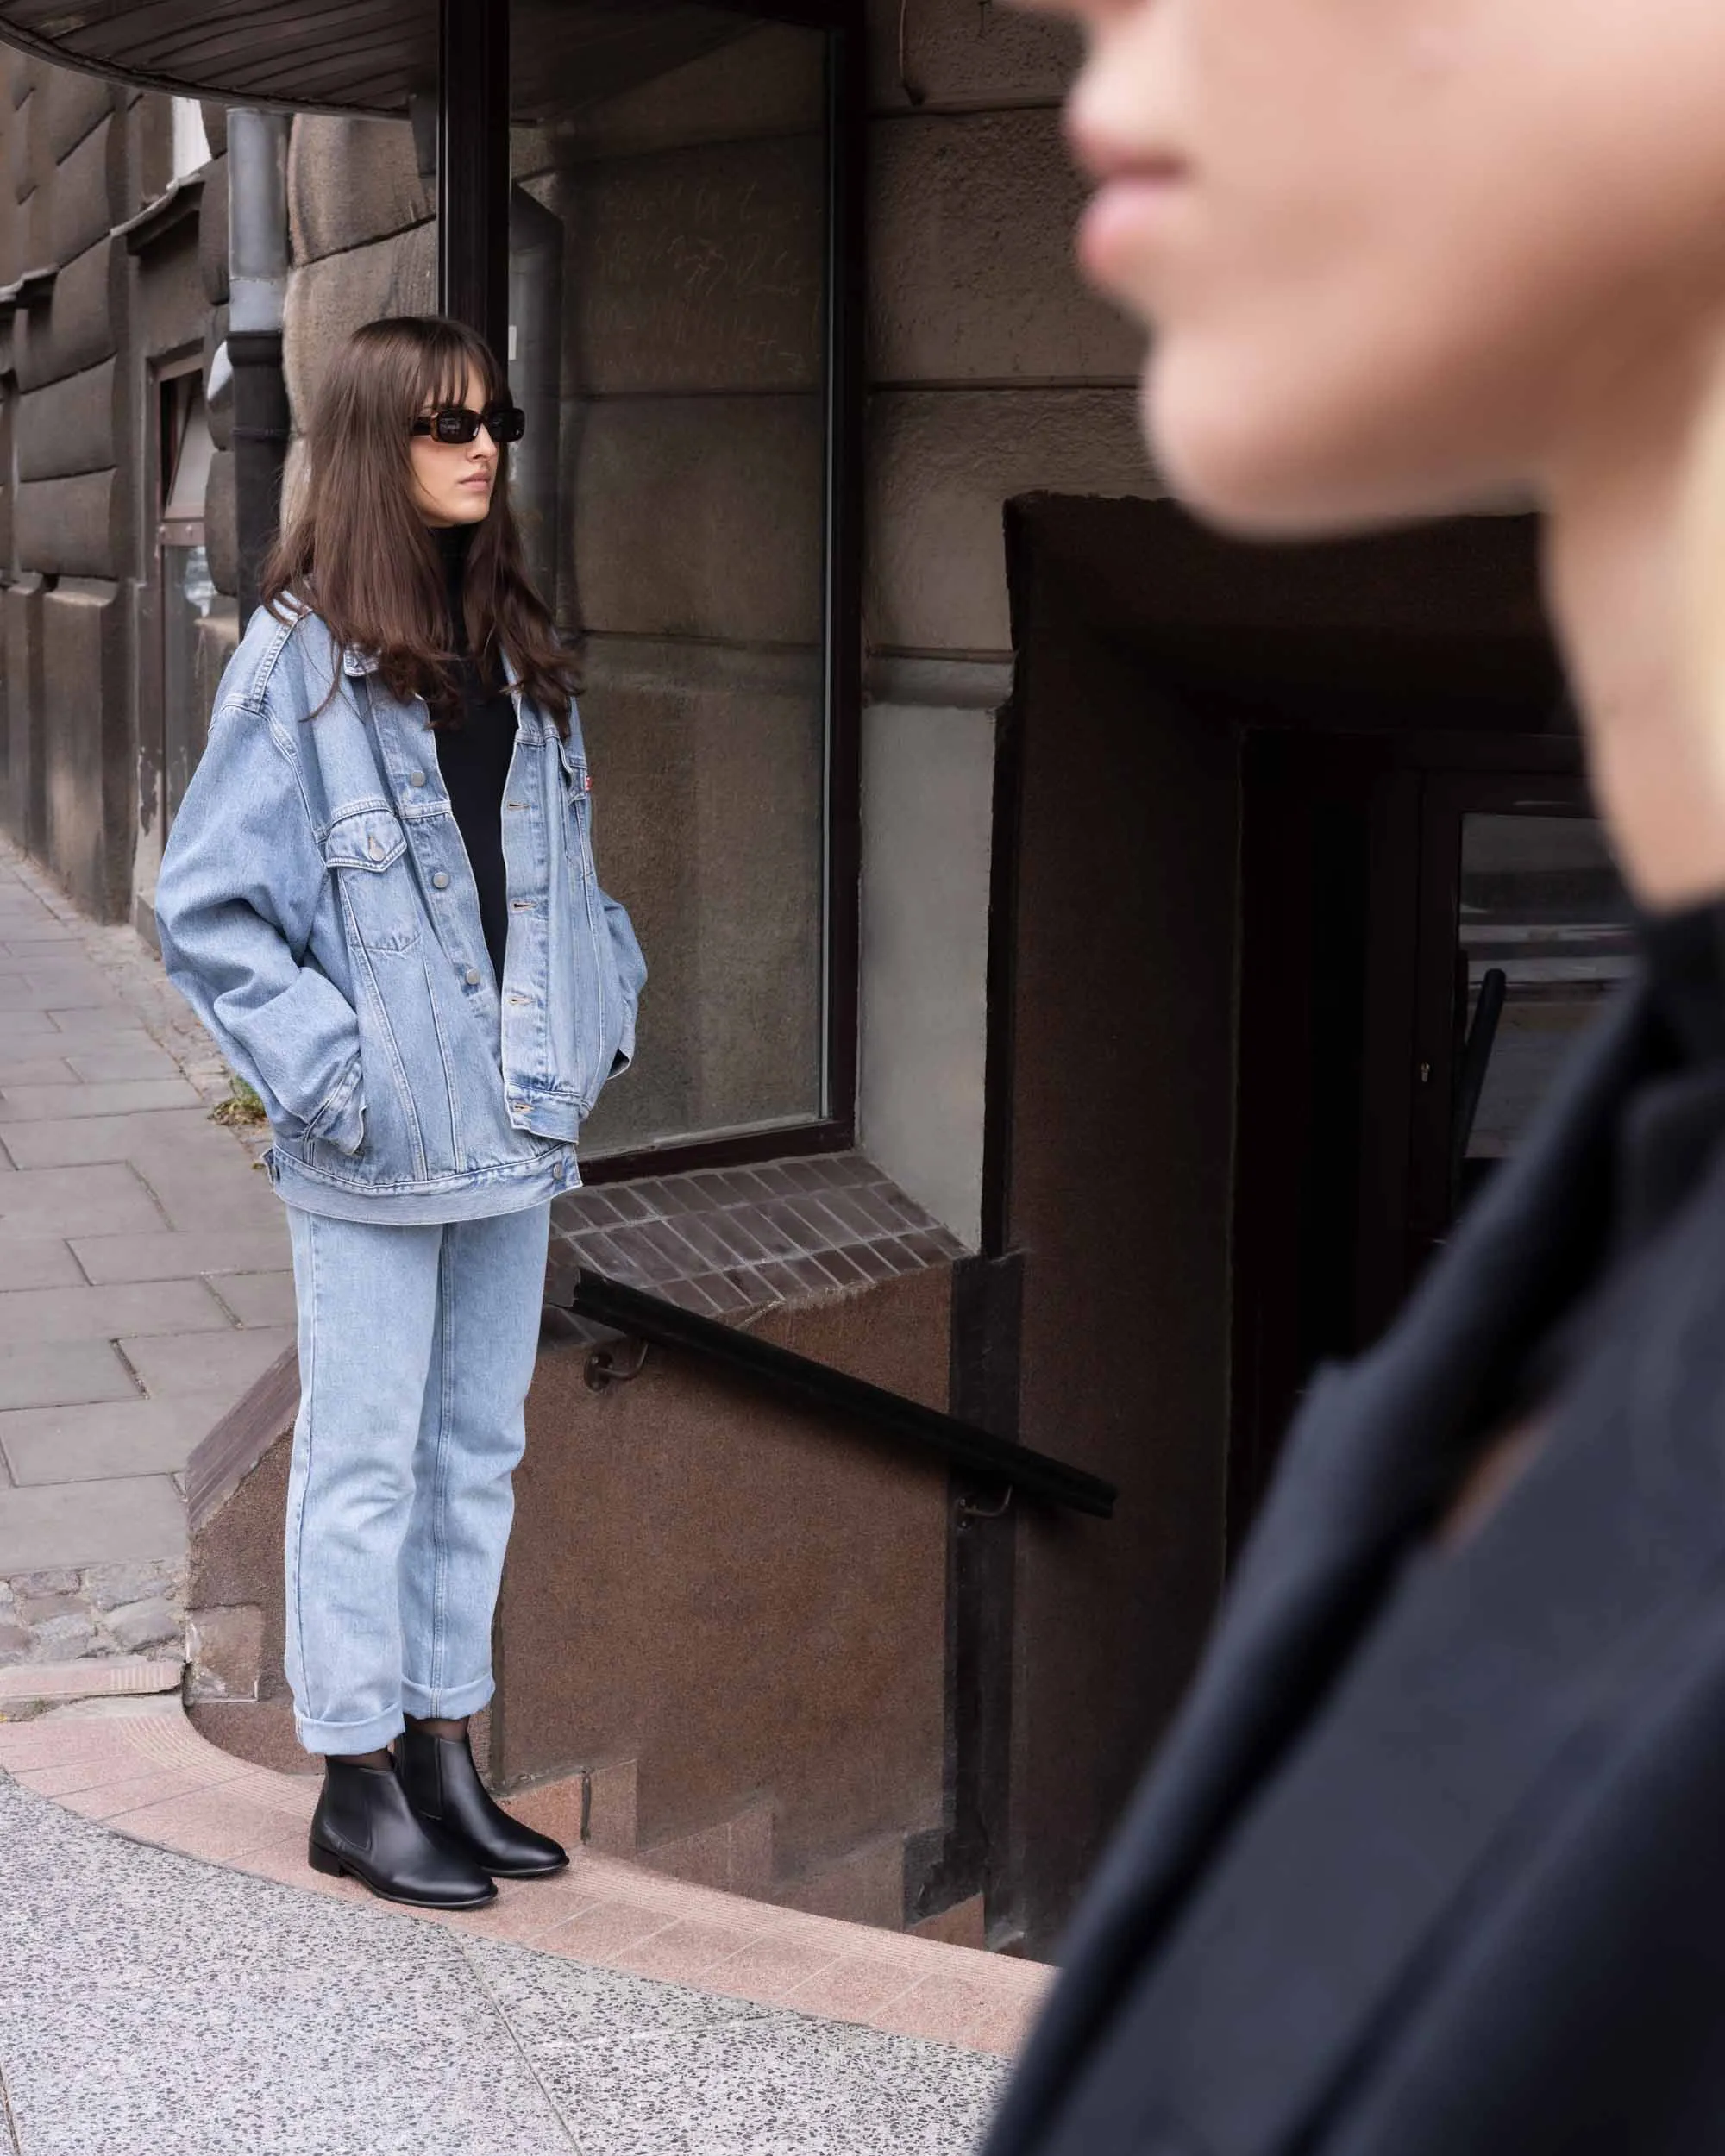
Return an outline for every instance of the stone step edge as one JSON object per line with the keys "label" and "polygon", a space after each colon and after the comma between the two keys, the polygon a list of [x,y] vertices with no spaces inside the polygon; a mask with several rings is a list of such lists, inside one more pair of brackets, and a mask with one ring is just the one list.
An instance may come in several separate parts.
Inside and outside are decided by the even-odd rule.
{"label": "stone step edge", "polygon": [[178,1659],[138,1656],[88,1659],[56,1664],[19,1664],[0,1667],[0,1714],[23,1706],[47,1705],[65,1701],[119,1695],[145,1695],[179,1690],[184,1664]]}

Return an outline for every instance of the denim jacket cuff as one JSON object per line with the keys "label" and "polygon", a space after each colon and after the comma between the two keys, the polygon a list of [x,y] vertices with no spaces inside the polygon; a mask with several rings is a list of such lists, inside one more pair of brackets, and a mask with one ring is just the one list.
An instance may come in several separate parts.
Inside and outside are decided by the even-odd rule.
{"label": "denim jacket cuff", "polygon": [[328,1141],[344,1154],[356,1154],[363,1140],[364,1106],[361,1091],[362,1068],[360,1056],[355,1053],[331,1092],[305,1125],[308,1135]]}

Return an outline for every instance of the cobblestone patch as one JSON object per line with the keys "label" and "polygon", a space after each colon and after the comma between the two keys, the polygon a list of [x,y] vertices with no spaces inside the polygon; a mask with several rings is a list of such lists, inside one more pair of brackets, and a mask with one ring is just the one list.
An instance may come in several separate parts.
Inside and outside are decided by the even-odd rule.
{"label": "cobblestone patch", "polygon": [[22,1573],[0,1582],[0,1666],[61,1663],[92,1658],[132,1656],[147,1651],[165,1658],[185,1655],[186,1572],[183,1564],[160,1562],[54,1568]]}

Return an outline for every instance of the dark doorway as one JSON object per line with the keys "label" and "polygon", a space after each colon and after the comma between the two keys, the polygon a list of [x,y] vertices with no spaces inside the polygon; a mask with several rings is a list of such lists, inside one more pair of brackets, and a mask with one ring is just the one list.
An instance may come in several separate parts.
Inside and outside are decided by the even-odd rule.
{"label": "dark doorway", "polygon": [[1247,735],[1245,753],[1239,1144],[1235,1190],[1234,1356],[1229,1518],[1231,1544],[1250,1526],[1300,1393],[1320,1361],[1360,1353],[1383,1332],[1459,1213],[1515,1146],[1572,1038],[1628,966],[1628,905],[1586,798],[1574,736],[1513,730],[1450,734],[1418,730],[1373,736],[1264,731]]}
{"label": "dark doorway", "polygon": [[[1188,1681],[1213,1618],[1231,1545],[1249,1520],[1313,1363],[1359,1348],[1385,1325],[1462,1200],[1514,1141],[1516,1108],[1596,984],[1571,978],[1571,959],[1615,961],[1597,836],[1586,823],[1578,746],[1540,610],[1534,532],[1520,520],[1491,518],[1353,544],[1254,550],[1214,539],[1169,504],[1040,498],[1013,504],[1007,520],[1019,666],[998,823],[986,1219],[1022,1268],[1020,1434],[1118,1482],[1122,1502],[1110,1525],[1020,1520],[1015,1548],[1009,1863],[1031,1950],[1051,1942]],[[1481,997],[1498,1034],[1458,1158],[1454,1111]]]}

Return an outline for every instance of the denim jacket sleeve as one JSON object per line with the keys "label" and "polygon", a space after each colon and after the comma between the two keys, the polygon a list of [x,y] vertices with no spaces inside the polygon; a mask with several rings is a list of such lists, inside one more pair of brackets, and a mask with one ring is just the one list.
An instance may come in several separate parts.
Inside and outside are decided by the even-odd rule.
{"label": "denim jacket sleeve", "polygon": [[159,877],[155,911],[165,968],[238,1071],[259,1093],[273,1123],[283,1113],[346,1153],[357,1153],[364,1136],[358,1018],[346,996],[323,972],[303,961],[327,873],[289,740],[281,739],[273,714],[230,693],[225,681],[205,747],[174,821]]}

